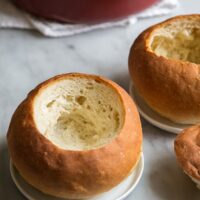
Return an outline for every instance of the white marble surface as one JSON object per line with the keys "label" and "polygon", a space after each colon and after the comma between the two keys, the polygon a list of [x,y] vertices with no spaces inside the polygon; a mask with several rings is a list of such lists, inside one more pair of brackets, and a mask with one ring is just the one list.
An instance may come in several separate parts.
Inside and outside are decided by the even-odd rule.
{"label": "white marble surface", "polygon": [[[35,32],[14,30],[0,30],[0,132],[0,200],[23,200],[25,199],[18,191],[12,182],[9,172],[8,163],[8,154],[6,144],[6,134],[11,116],[17,106],[25,97],[28,91],[44,80],[59,73],[72,72],[71,71],[99,74],[107,77],[117,82],[128,90],[129,78],[127,67],[127,61],[128,53],[131,43],[140,32],[150,25],[160,21],[168,17],[160,17],[155,19],[149,19],[143,20],[132,26],[124,28],[116,28],[105,30],[97,31],[72,37],[68,37],[56,39],[45,38]],[[143,124],[144,140],[143,146],[145,158],[145,169],[142,179],[136,189],[127,200],[135,199],[140,200],[195,200],[200,199],[200,192],[190,180],[189,178],[185,176],[177,165],[173,151],[173,142],[175,135],[166,132],[154,127],[142,119]],[[181,4],[173,15],[191,13],[200,13],[200,1],[196,0],[180,0]]]}

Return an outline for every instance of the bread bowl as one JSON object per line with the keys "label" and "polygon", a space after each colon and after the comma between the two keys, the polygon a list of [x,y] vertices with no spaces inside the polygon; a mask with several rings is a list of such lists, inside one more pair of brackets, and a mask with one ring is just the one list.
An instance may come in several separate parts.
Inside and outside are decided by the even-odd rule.
{"label": "bread bowl", "polygon": [[7,136],[9,153],[13,163],[23,178],[31,185],[44,193],[63,198],[81,199],[93,196],[111,189],[125,179],[134,168],[139,160],[142,146],[142,131],[139,116],[135,105],[127,93],[119,86],[115,83],[109,80],[99,76],[75,73],[56,76],[42,83],[30,92],[24,101],[17,108],[11,120]]}
{"label": "bread bowl", "polygon": [[186,129],[181,132],[176,138],[174,143],[174,147],[177,159],[178,162],[186,174],[196,183],[198,188],[200,189],[200,141],[200,125],[196,125]]}
{"label": "bread bowl", "polygon": [[142,32],[132,45],[129,56],[129,69],[135,88],[140,95],[151,108],[162,116],[169,119],[174,122],[184,124],[195,124],[200,122],[200,78],[199,74],[200,70],[200,58],[199,54],[200,50],[200,15],[193,15],[177,16],[155,25]]}

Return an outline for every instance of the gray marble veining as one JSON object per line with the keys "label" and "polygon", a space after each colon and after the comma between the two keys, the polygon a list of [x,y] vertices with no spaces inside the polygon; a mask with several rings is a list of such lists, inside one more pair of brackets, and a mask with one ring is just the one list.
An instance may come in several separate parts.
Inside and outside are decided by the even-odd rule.
{"label": "gray marble veining", "polygon": [[[96,31],[72,37],[67,37],[55,39],[45,38],[35,32],[16,30],[0,30],[0,127],[0,200],[24,200],[25,198],[21,195],[12,182],[9,172],[9,162],[8,153],[6,145],[6,134],[12,114],[17,106],[25,97],[27,93],[39,83],[48,78],[57,74],[71,72],[81,72],[97,74],[105,76],[115,81],[128,91],[129,79],[127,64],[128,53],[132,42],[140,32],[150,25],[167,18],[166,16],[154,19],[148,19],[141,21],[134,25],[124,28],[115,28],[106,30]],[[196,200],[200,199],[200,192],[190,180],[180,169],[176,162],[173,150],[173,142],[175,135],[163,131],[153,126],[144,120],[142,120],[144,136],[144,141],[143,148],[145,159],[145,168],[143,176],[139,184],[127,200]],[[192,0],[181,0],[181,7],[172,15],[190,13],[200,13],[200,1]]]}

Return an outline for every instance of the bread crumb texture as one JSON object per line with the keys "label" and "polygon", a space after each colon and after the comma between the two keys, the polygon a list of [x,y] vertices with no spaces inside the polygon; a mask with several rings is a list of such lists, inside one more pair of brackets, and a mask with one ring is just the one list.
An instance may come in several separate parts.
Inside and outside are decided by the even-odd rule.
{"label": "bread crumb texture", "polygon": [[111,87],[93,79],[77,78],[65,80],[61,80],[49,86],[38,95],[36,97],[34,101],[34,119],[37,127],[41,134],[42,134],[52,142],[61,148],[71,150],[85,150],[98,148],[112,141],[118,134],[122,126],[124,119],[124,115],[123,106],[119,94]]}
{"label": "bread crumb texture", "polygon": [[167,24],[166,24],[160,28],[156,29],[152,32],[151,41],[151,50],[159,56],[161,56],[172,59],[186,61],[198,64],[200,64],[200,58],[199,54],[200,50],[200,20],[199,18],[195,18],[193,19],[189,18],[189,19],[178,20],[172,21]]}

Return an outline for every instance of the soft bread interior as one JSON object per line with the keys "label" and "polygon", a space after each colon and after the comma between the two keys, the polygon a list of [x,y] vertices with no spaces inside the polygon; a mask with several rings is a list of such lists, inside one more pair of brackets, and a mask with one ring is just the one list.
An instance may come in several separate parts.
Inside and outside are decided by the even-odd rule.
{"label": "soft bread interior", "polygon": [[156,53],[159,56],[164,56],[164,57],[173,59],[186,61],[195,63],[200,64],[200,58],[199,54],[200,50],[200,18],[188,19],[189,20],[183,19],[179,19],[179,18],[167,24],[154,30],[151,37],[151,42],[150,46],[152,51]]}
{"label": "soft bread interior", "polygon": [[101,82],[91,79],[74,77],[76,78],[67,79],[55,82],[46,88],[36,96],[34,103],[34,119],[39,131],[52,142],[63,149],[74,150],[86,150],[100,147],[112,141],[119,132],[123,124],[124,118],[124,112],[122,103],[119,94],[110,86]]}

